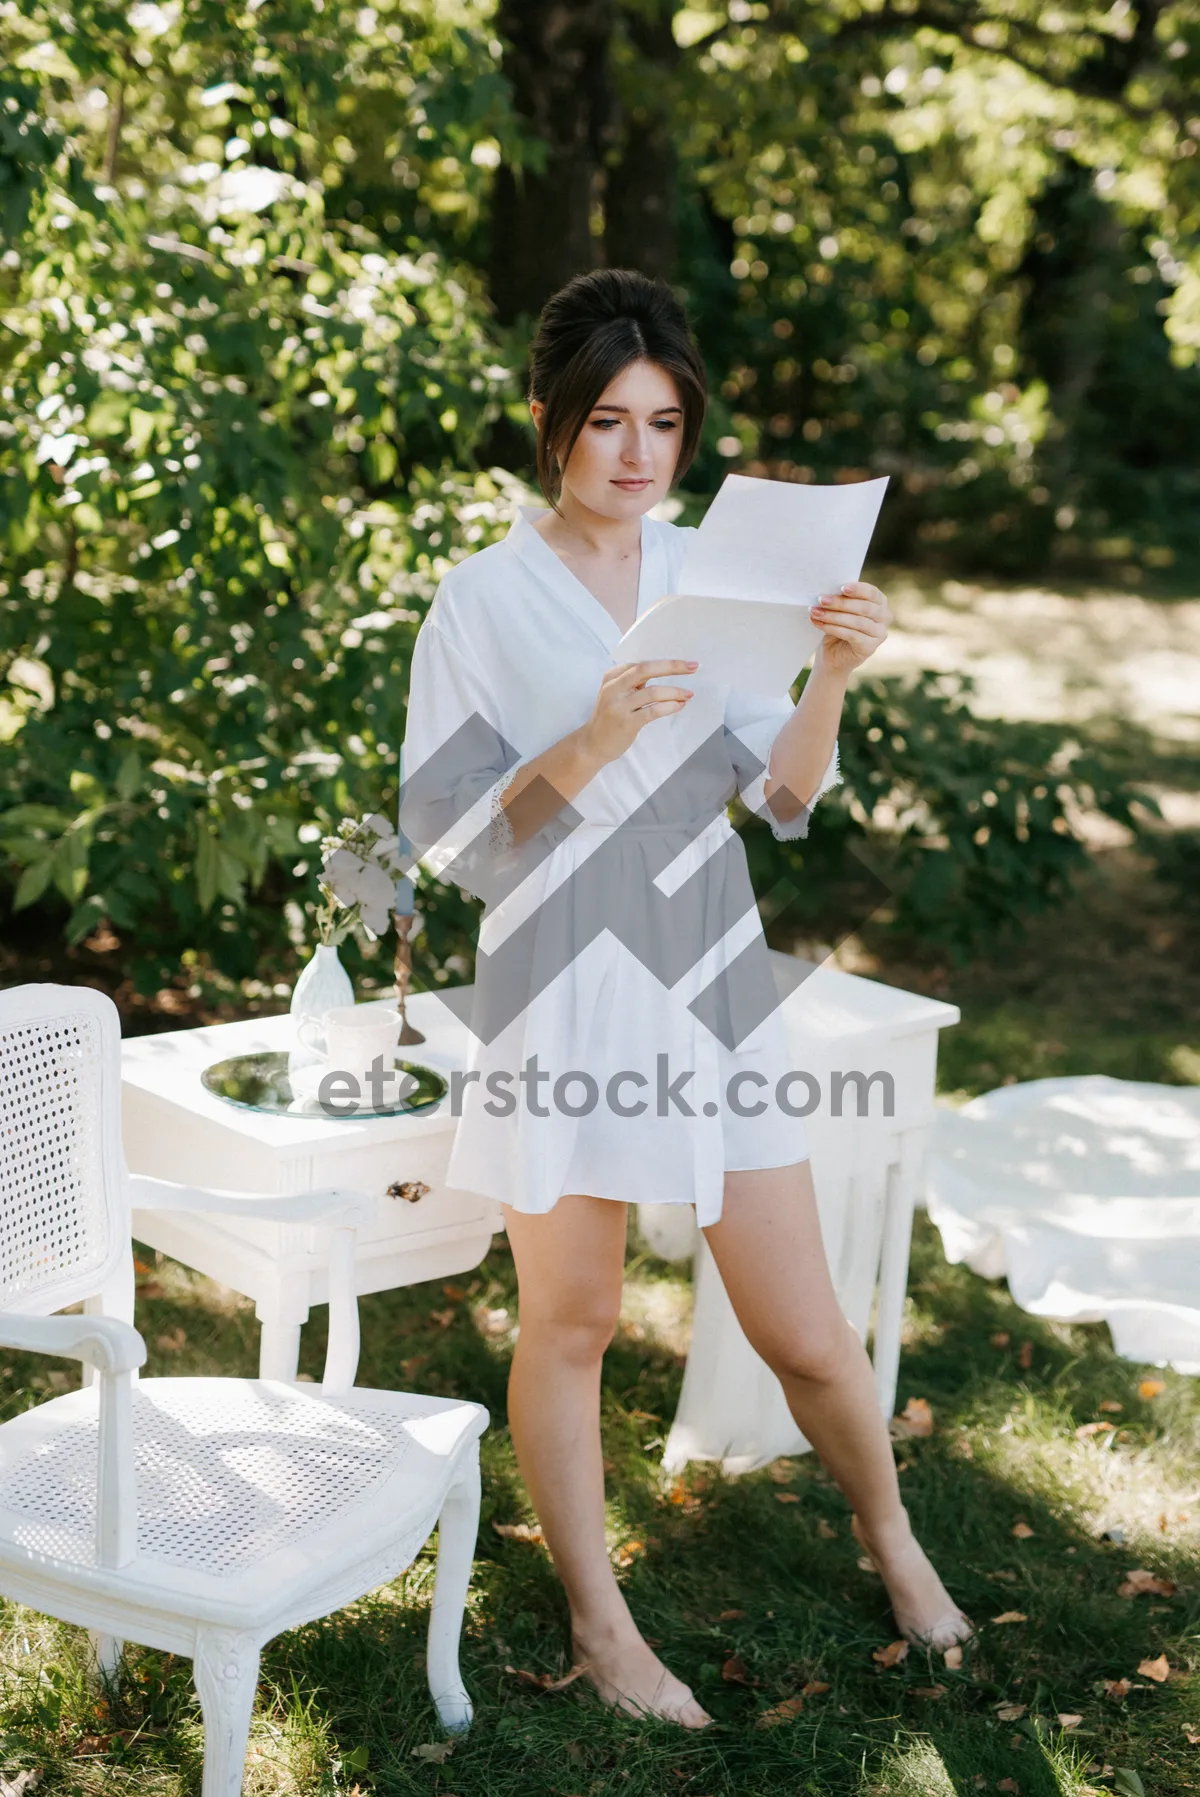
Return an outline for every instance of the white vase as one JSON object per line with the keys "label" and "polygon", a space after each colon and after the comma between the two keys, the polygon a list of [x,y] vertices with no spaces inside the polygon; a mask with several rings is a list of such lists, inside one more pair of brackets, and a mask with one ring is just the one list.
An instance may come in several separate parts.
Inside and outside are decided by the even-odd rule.
{"label": "white vase", "polygon": [[295,1021],[292,1046],[289,1052],[289,1072],[318,1062],[321,1058],[316,1050],[300,1043],[298,1037],[299,1023],[309,1020],[317,1021],[332,1007],[352,1004],[356,1001],[350,977],[340,962],[337,947],[318,943],[297,981],[291,998],[290,1011]]}

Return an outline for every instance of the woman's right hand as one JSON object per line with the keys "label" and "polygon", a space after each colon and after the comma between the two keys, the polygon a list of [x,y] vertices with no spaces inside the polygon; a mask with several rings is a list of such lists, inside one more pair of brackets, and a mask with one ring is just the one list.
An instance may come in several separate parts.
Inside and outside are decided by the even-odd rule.
{"label": "woman's right hand", "polygon": [[700,663],[693,660],[663,659],[619,664],[604,674],[593,713],[582,733],[589,753],[602,764],[617,759],[632,743],[642,728],[654,718],[679,714],[693,694],[691,689],[668,685],[647,687],[645,683],[656,676],[694,672]]}

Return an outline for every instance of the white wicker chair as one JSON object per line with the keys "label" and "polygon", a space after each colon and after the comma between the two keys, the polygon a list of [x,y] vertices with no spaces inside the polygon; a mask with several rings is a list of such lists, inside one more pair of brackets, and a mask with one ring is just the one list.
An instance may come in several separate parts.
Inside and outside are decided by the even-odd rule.
{"label": "white wicker chair", "polygon": [[[202,1797],[233,1797],[240,1791],[261,1648],[276,1633],[334,1610],[402,1572],[438,1525],[438,1558],[428,1642],[428,1681],[441,1723],[451,1732],[467,1727],[473,1710],[459,1673],[458,1647],[479,1514],[478,1440],[489,1418],[477,1404],[386,1391],[353,1390],[359,1347],[353,1265],[354,1227],[371,1219],[372,1200],[335,1190],[269,1198],[210,1192],[127,1174],[120,1140],[120,1035],[117,1011],[108,997],[88,989],[41,983],[0,992],[0,1346],[81,1360],[86,1384],[0,1426],[0,1593],[90,1630],[100,1670],[112,1672],[126,1638],[192,1658],[207,1733]],[[331,1238],[329,1348],[321,1387],[229,1378],[137,1379],[146,1348],[133,1323],[130,1204],[322,1224]],[[82,1299],[84,1315],[50,1315]]]}

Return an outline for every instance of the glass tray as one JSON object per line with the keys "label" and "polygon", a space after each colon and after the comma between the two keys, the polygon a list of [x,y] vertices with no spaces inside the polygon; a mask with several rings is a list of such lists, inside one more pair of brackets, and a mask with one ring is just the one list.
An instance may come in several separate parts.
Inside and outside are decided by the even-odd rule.
{"label": "glass tray", "polygon": [[372,1106],[369,1087],[352,1110],[346,1097],[337,1095],[329,1106],[320,1103],[316,1089],[323,1070],[313,1067],[303,1068],[304,1084],[300,1095],[294,1094],[289,1076],[289,1053],[285,1051],[264,1051],[227,1058],[206,1068],[201,1075],[202,1085],[216,1096],[239,1107],[265,1113],[354,1120],[419,1113],[437,1105],[449,1089],[447,1079],[426,1065],[397,1058],[393,1063],[393,1072],[408,1074],[415,1083],[399,1098],[400,1081],[391,1079],[383,1089],[393,1097],[379,1109]]}

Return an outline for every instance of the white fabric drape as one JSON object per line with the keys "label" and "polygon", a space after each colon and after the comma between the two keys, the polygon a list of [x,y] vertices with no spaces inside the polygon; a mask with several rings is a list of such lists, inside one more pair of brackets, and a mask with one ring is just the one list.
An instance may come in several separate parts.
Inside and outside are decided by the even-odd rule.
{"label": "white fabric drape", "polygon": [[1106,1321],[1117,1352],[1130,1360],[1172,1365],[1181,1372],[1200,1373],[1200,1090],[1093,1075],[1036,1080],[993,1090],[955,1110],[939,1109],[930,1151],[927,1204],[948,1258],[992,1279],[1006,1275],[1016,1302],[1032,1314],[1067,1321]]}

